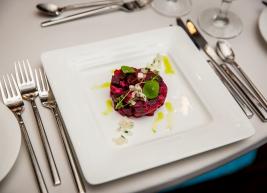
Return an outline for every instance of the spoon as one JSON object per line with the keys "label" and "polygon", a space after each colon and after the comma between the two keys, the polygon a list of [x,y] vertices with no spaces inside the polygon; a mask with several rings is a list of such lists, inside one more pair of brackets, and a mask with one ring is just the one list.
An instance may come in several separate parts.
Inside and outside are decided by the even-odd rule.
{"label": "spoon", "polygon": [[237,72],[245,81],[253,92],[255,96],[258,100],[261,106],[267,111],[267,101],[263,95],[258,89],[255,85],[243,70],[239,64],[235,61],[235,55],[233,50],[228,42],[224,41],[218,41],[216,45],[216,50],[219,57],[225,62],[233,66],[234,68]]}
{"label": "spoon", "polygon": [[60,15],[65,11],[67,11],[76,9],[80,9],[84,8],[100,6],[116,4],[123,4],[123,0],[113,0],[115,1],[107,0],[99,0],[99,1],[84,3],[74,4],[63,6],[61,7],[55,4],[51,3],[41,3],[36,5],[37,9],[43,13],[44,14],[55,17]]}
{"label": "spoon", "polygon": [[100,14],[118,10],[126,12],[131,12],[142,9],[143,8],[147,6],[153,0],[133,0],[135,1],[127,2],[126,2],[122,4],[117,4],[113,5],[105,6],[91,10],[78,13],[66,16],[48,20],[41,23],[41,26],[44,27],[66,22],[82,18],[86,17],[93,16]]}

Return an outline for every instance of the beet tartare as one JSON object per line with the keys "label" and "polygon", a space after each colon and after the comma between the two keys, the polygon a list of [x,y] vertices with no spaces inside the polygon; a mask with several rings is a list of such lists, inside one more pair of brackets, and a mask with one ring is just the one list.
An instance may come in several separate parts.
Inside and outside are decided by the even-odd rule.
{"label": "beet tartare", "polygon": [[131,117],[131,116],[136,117],[148,116],[152,116],[156,110],[164,104],[167,94],[167,86],[158,72],[149,68],[141,68],[139,69],[127,66],[123,66],[119,69],[115,70],[111,80],[110,91],[110,95],[112,99],[114,109],[124,116]]}

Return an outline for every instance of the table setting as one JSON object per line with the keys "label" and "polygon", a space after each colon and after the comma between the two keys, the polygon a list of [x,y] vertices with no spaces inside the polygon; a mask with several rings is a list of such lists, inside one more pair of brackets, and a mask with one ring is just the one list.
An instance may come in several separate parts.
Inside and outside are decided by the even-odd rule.
{"label": "table setting", "polygon": [[158,192],[186,181],[231,161],[259,147],[267,142],[267,86],[265,73],[267,69],[267,12],[265,1],[233,0],[214,1],[210,0],[129,0],[53,1],[24,1],[13,0],[0,2],[2,30],[1,34],[0,95],[1,130],[0,141],[0,192],[6,193],[17,192],[80,192]]}

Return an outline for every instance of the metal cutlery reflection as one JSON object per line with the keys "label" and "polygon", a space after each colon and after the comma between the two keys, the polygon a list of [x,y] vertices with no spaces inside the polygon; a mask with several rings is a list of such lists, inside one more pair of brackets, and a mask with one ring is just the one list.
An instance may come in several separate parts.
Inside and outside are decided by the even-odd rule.
{"label": "metal cutlery reflection", "polygon": [[56,121],[64,146],[70,165],[74,178],[79,193],[83,193],[85,192],[85,188],[80,171],[79,169],[77,160],[75,158],[75,154],[73,149],[71,145],[71,142],[68,136],[68,134],[65,125],[61,116],[56,102],[52,92],[49,86],[47,78],[45,74],[44,73],[43,74],[41,69],[38,69],[40,70],[35,69],[35,77],[39,94],[39,97],[43,106],[51,110],[56,120]]}
{"label": "metal cutlery reflection", "polygon": [[[30,102],[38,127],[40,135],[45,152],[47,160],[49,164],[50,170],[53,180],[54,185],[59,185],[61,182],[57,167],[54,158],[47,136],[46,132],[43,125],[39,111],[35,102],[35,100],[38,95],[38,93],[31,66],[28,60],[22,62],[22,66],[19,60],[15,65],[16,80],[23,99],[29,102]],[[26,64],[27,62],[27,66],[26,68]]]}
{"label": "metal cutlery reflection", "polygon": [[238,93],[238,89],[236,89],[236,88],[231,81],[228,81],[227,78],[223,72],[218,69],[218,67],[214,61],[209,60],[207,61],[213,69],[217,75],[221,80],[230,93],[234,98],[239,105],[243,111],[247,116],[249,119],[253,117],[254,114],[252,110],[249,105],[248,106],[245,100],[244,102],[243,96],[239,94]]}
{"label": "metal cutlery reflection", "polygon": [[[223,70],[221,69],[219,65],[216,61],[214,57],[216,53],[208,44],[205,39],[200,36],[193,35],[193,34],[198,33],[193,23],[187,23],[187,26],[179,17],[177,20],[177,24],[181,27],[182,27],[192,40],[198,49],[203,49],[204,52],[208,55],[210,59],[208,62],[222,81],[226,87],[232,95],[243,111],[249,119],[253,117],[254,114],[251,107],[245,99],[245,97],[240,90],[231,79],[227,73]],[[194,26],[189,25],[191,24]]]}
{"label": "metal cutlery reflection", "polygon": [[222,41],[218,41],[216,45],[216,50],[218,55],[224,62],[229,64],[232,65],[237,72],[243,79],[245,82],[249,87],[253,93],[251,93],[252,95],[265,110],[267,111],[267,101],[263,95],[258,89],[248,76],[243,70],[239,64],[235,61],[235,55],[233,50],[228,42]]}
{"label": "metal cutlery reflection", "polygon": [[71,21],[82,18],[86,17],[93,16],[97,15],[114,11],[118,11],[131,12],[139,10],[143,8],[148,5],[151,1],[152,0],[133,0],[135,1],[127,2],[126,2],[122,4],[115,5],[105,6],[87,11],[82,12],[66,16],[48,20],[41,23],[41,27],[45,27],[66,22]]}
{"label": "metal cutlery reflection", "polygon": [[[42,171],[41,170],[34,150],[30,139],[25,125],[23,120],[22,115],[24,108],[24,103],[18,87],[12,74],[11,73],[12,82],[9,75],[7,75],[5,79],[5,77],[3,77],[4,87],[1,82],[0,80],[0,88],[4,104],[13,112],[17,119],[21,130],[22,135],[24,139],[31,161],[38,184],[39,189],[41,193],[48,193],[47,187],[43,177]],[[8,80],[8,84],[6,80],[6,78]]]}
{"label": "metal cutlery reflection", "polygon": [[51,3],[41,3],[36,5],[37,8],[40,12],[49,16],[51,16],[55,17],[61,15],[63,12],[73,10],[87,8],[101,6],[116,4],[123,4],[123,0],[100,0],[96,1],[83,3],[72,4],[64,6],[59,6],[55,4]]}
{"label": "metal cutlery reflection", "polygon": [[219,58],[219,57],[216,52],[207,42],[197,29],[195,25],[189,19],[186,23],[186,25],[190,34],[190,37],[194,39],[194,41],[206,54],[216,65],[221,72],[223,73],[227,81],[232,84],[233,88],[238,91],[237,92],[243,100],[244,103],[246,104],[255,112],[262,122],[266,122],[267,120],[267,113],[263,108],[261,105],[258,105],[258,101],[250,93],[239,79],[226,64],[217,62]]}

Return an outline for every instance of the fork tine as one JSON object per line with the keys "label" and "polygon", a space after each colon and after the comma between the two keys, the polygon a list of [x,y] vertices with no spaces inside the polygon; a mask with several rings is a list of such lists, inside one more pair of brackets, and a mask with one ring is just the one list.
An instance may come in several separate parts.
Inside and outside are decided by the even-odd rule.
{"label": "fork tine", "polygon": [[6,77],[7,76],[8,81],[10,88],[12,96],[13,98],[15,95],[14,89],[11,83],[10,77],[7,73]]}
{"label": "fork tine", "polygon": [[6,98],[3,87],[1,81],[0,82],[0,88],[2,96],[3,102],[5,103],[6,102]]}
{"label": "fork tine", "polygon": [[3,75],[3,79],[6,90],[7,96],[9,99],[11,96],[8,88],[5,77]]}
{"label": "fork tine", "polygon": [[26,60],[30,74],[31,81],[35,81],[34,80],[33,72],[29,61],[28,59]]}
{"label": "fork tine", "polygon": [[11,75],[11,79],[12,77],[13,82],[17,95],[17,96],[21,97],[19,89],[14,77],[12,73]]}
{"label": "fork tine", "polygon": [[30,81],[28,73],[25,62],[24,60],[22,61],[25,74],[26,78],[27,83],[29,81]]}
{"label": "fork tine", "polygon": [[25,83],[25,79],[22,72],[22,68],[20,62],[18,61],[19,68],[21,77],[22,79],[22,83]]}
{"label": "fork tine", "polygon": [[15,67],[15,73],[18,85],[19,84],[21,84],[21,82],[18,71],[17,67],[17,63],[15,62],[14,61]]}
{"label": "fork tine", "polygon": [[40,67],[39,69],[40,79],[41,79],[43,90],[45,90],[45,87],[42,73]]}
{"label": "fork tine", "polygon": [[50,89],[48,82],[47,76],[46,75],[44,71],[45,82],[46,82],[47,91],[51,90]]}
{"label": "fork tine", "polygon": [[40,84],[39,81],[37,69],[35,69],[35,77],[37,86],[38,92],[41,92]]}

